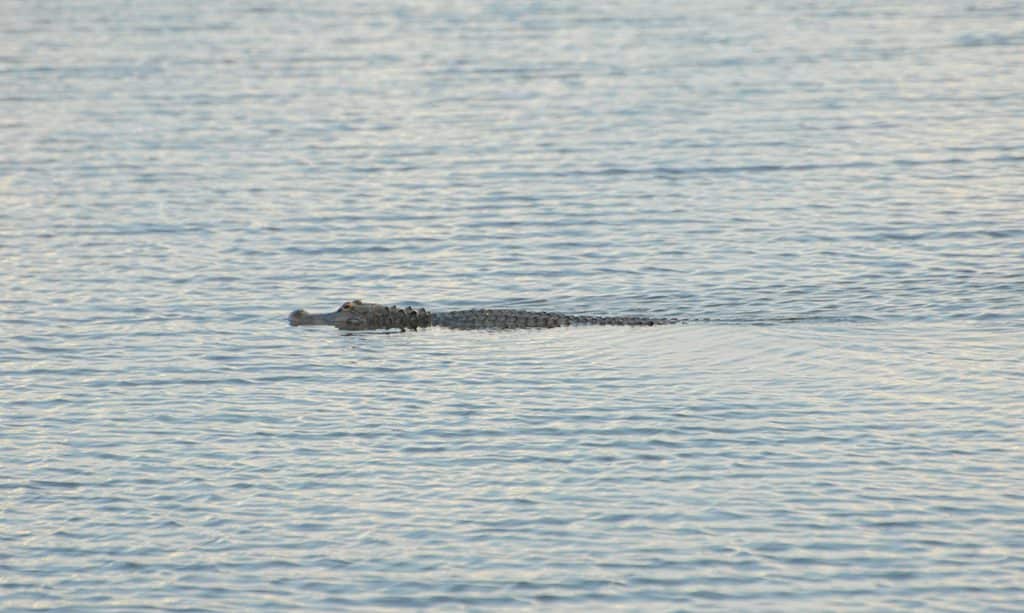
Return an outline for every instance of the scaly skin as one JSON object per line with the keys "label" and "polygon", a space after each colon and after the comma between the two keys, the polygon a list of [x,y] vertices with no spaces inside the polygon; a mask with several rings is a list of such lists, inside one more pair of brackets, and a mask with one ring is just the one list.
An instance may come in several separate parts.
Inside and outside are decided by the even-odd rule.
{"label": "scaly skin", "polygon": [[434,313],[421,309],[403,308],[370,303],[354,300],[343,304],[338,310],[330,313],[312,314],[300,309],[292,312],[289,317],[291,326],[308,325],[331,325],[345,330],[406,329],[434,326],[462,329],[546,328],[575,325],[619,325],[648,326],[676,323],[680,320],[637,317],[610,317],[567,315],[558,313],[500,309],[479,309]]}

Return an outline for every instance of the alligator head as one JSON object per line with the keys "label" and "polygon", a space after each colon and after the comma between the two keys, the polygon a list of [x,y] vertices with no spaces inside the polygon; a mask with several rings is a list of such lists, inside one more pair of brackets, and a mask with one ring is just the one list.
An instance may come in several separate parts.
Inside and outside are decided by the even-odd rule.
{"label": "alligator head", "polygon": [[307,325],[331,325],[344,330],[366,330],[396,328],[416,328],[420,326],[430,325],[430,315],[424,310],[403,309],[372,303],[365,303],[360,300],[345,302],[336,312],[313,314],[301,309],[292,312],[289,316],[289,321],[292,326]]}
{"label": "alligator head", "polygon": [[355,330],[371,329],[377,327],[371,323],[375,311],[384,308],[380,305],[364,303],[360,300],[353,300],[345,303],[334,312],[314,314],[301,309],[293,311],[289,316],[289,322],[292,326],[307,325],[331,325],[342,329]]}

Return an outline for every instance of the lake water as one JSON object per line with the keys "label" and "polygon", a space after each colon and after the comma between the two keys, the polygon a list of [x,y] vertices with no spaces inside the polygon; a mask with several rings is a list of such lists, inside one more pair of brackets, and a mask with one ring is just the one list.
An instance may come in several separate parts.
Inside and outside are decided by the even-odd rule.
{"label": "lake water", "polygon": [[[1024,6],[1021,2],[489,2],[8,2],[0,7],[0,399],[0,608],[114,611],[363,610],[1021,610],[1024,595]],[[295,307],[324,312],[353,297],[441,310],[482,307],[685,318],[674,326],[347,334],[328,327],[290,328],[285,317]]]}

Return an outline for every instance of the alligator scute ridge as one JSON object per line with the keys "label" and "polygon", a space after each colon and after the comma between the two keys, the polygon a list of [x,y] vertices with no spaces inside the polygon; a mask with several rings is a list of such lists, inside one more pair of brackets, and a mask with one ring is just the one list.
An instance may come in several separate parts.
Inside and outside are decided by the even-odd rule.
{"label": "alligator scute ridge", "polygon": [[432,326],[460,329],[494,329],[547,328],[567,326],[584,325],[647,326],[681,323],[677,318],[652,318],[632,316],[600,316],[570,315],[562,313],[504,309],[474,309],[443,312],[430,312],[421,308],[389,306],[354,300],[346,302],[335,312],[313,314],[301,309],[293,311],[289,316],[289,323],[293,326],[308,325],[331,325],[344,330],[415,329]]}

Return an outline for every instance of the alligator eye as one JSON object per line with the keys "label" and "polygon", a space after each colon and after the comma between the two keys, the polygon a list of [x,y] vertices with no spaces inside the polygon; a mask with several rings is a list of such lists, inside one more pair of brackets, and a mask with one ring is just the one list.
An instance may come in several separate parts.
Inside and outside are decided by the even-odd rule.
{"label": "alligator eye", "polygon": [[339,312],[343,310],[347,310],[351,308],[352,304],[351,302],[346,302],[338,309],[338,313]]}

